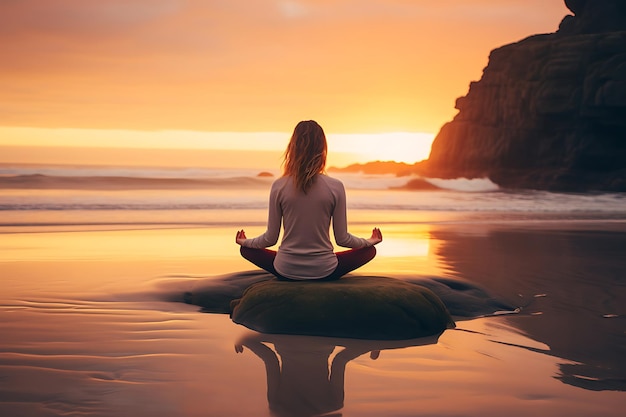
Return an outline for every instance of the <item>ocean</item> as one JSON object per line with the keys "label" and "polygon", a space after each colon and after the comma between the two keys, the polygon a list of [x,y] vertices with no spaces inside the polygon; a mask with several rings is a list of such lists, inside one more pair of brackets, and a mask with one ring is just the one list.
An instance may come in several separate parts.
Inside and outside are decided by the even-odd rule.
{"label": "ocean", "polygon": [[[267,208],[268,189],[279,171],[263,171],[267,176],[259,176],[260,170],[193,168],[67,166],[23,165],[19,166],[0,165],[0,211],[4,212],[2,224],[7,225],[17,216],[29,217],[37,213],[71,211],[100,212],[92,218],[100,218],[103,211],[136,211],[157,212],[166,210],[189,211],[189,218],[197,221],[211,217],[211,210],[254,210]],[[491,220],[506,219],[517,216],[521,218],[604,219],[622,218],[626,212],[626,193],[561,193],[527,190],[503,190],[488,179],[425,179],[439,189],[432,191],[410,191],[402,188],[414,177],[336,173],[330,174],[342,180],[348,192],[349,210],[373,210],[380,211],[489,213]],[[172,222],[183,221],[184,217],[178,216]],[[100,220],[107,221],[106,215]]]}

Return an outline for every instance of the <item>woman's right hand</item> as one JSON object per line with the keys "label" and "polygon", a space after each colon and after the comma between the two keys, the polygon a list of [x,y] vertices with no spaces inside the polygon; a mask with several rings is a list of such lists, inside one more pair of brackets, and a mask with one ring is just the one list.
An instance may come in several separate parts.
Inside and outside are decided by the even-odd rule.
{"label": "woman's right hand", "polygon": [[243,229],[239,231],[237,231],[235,240],[237,244],[242,245],[243,245],[243,242],[247,239],[246,236],[245,232]]}
{"label": "woman's right hand", "polygon": [[383,238],[382,233],[379,228],[374,228],[372,232],[372,236],[366,240],[372,245],[375,245],[381,242],[382,242]]}

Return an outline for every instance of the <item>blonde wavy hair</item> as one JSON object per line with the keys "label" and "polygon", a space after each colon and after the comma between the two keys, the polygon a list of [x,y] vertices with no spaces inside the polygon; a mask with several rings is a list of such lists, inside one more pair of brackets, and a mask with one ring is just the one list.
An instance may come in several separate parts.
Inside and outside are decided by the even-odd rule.
{"label": "blonde wavy hair", "polygon": [[318,123],[312,120],[307,121],[302,121],[297,124],[291,137],[290,141],[284,154],[283,171],[283,176],[292,176],[295,186],[306,193],[314,181],[317,174],[324,172],[326,163],[327,149],[327,143],[324,131]]}

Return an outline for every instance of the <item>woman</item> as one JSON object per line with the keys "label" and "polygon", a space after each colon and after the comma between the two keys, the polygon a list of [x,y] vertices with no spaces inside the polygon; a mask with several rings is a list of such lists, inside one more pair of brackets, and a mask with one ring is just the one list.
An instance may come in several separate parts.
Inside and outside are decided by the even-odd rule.
{"label": "woman", "polygon": [[[284,157],[284,175],[272,184],[270,195],[268,223],[266,232],[256,238],[247,239],[244,230],[236,232],[236,243],[241,245],[241,253],[244,258],[274,275],[280,280],[335,280],[370,261],[376,254],[375,245],[383,240],[379,228],[374,228],[371,237],[367,239],[354,236],[347,232],[346,200],[344,185],[339,181],[324,174],[327,150],[327,143],[323,129],[314,121],[301,121],[295,128]],[[337,245],[353,249],[346,251],[334,253],[329,234],[331,220]],[[275,245],[278,239],[282,221],[284,229],[283,239],[277,252],[265,248]]]}

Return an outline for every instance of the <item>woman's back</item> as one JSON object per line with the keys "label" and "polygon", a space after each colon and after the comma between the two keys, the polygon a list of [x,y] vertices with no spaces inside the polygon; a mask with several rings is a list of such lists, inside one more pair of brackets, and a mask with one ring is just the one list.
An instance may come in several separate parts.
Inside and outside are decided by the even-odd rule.
{"label": "woman's back", "polygon": [[277,271],[292,279],[303,279],[313,277],[325,277],[337,267],[337,260],[329,234],[329,229],[332,221],[336,241],[338,245],[352,248],[367,246],[367,241],[348,234],[347,229],[345,190],[342,183],[338,180],[319,173],[306,193],[296,187],[290,176],[286,176],[276,181],[272,189],[272,200],[276,199],[277,207],[283,218],[284,235],[274,265]]}
{"label": "woman's back", "polygon": [[276,197],[283,216],[284,233],[279,250],[292,254],[316,254],[333,251],[333,246],[329,237],[329,229],[332,217],[337,201],[336,181],[324,175],[317,175],[316,179],[306,193],[296,187],[289,175],[276,181],[278,189]]}

